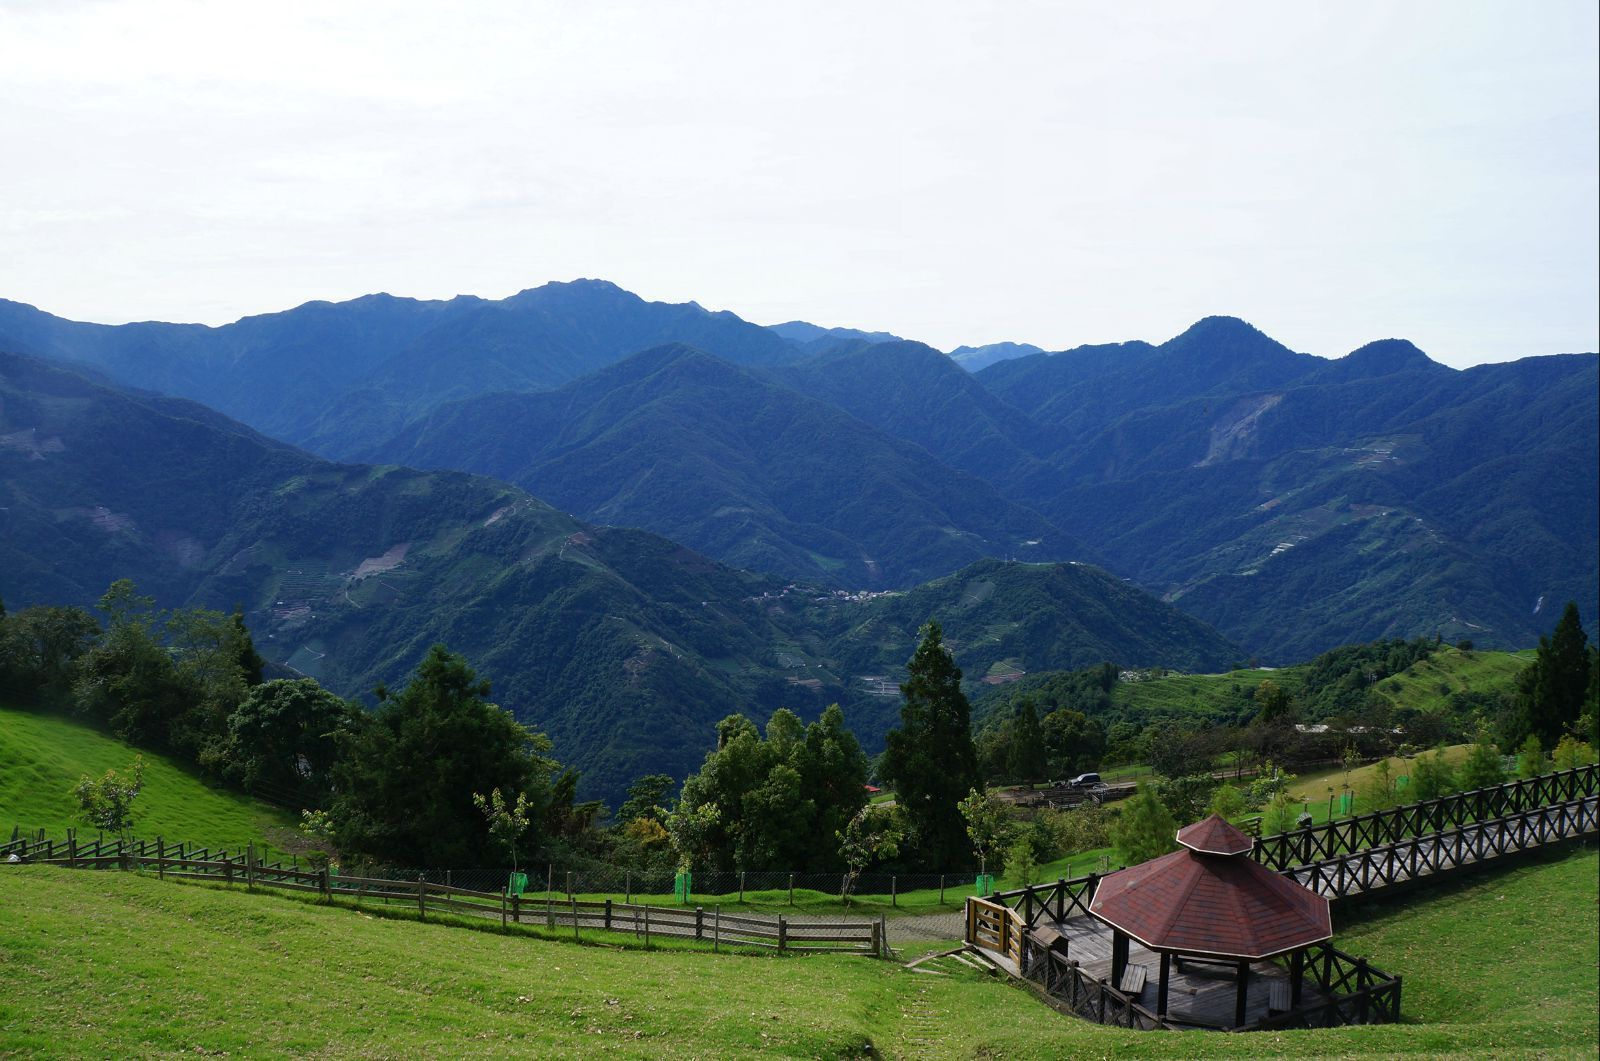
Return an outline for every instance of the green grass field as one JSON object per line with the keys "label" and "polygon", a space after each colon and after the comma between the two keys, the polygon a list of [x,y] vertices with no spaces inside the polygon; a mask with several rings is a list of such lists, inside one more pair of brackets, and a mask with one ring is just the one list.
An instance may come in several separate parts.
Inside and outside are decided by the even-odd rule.
{"label": "green grass field", "polygon": [[1593,1056],[1597,1032],[1597,859],[1592,849],[1552,862],[1493,873],[1337,919],[1339,946],[1405,978],[1403,1025],[1254,1035],[1137,1033],[1099,1027],[1053,1012],[1024,989],[973,972],[938,978],[906,972],[893,963],[841,956],[751,956],[571,943],[368,914],[286,897],[159,881],[137,874],[0,865],[0,978],[0,1053],[28,1056],[152,1055],[220,1051],[253,1055],[581,1055],[735,1057],[748,1055],[1032,1058],[1072,1056]]}
{"label": "green grass field", "polygon": [[208,846],[235,848],[264,841],[270,829],[293,826],[293,817],[285,811],[237,793],[208,786],[192,769],[159,754],[141,751],[70,719],[0,707],[0,831],[8,839],[13,825],[25,830],[43,828],[53,837],[64,836],[67,826],[82,826],[70,790],[85,773],[97,778],[108,769],[124,770],[141,753],[145,761],[145,786],[135,803],[135,834],[142,837],[160,836]]}

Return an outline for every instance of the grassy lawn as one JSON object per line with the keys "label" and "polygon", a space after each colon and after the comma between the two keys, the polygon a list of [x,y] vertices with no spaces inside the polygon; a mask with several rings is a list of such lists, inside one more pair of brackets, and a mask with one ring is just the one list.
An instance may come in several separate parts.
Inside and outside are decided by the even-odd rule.
{"label": "grassy lawn", "polygon": [[1596,856],[1593,851],[1495,874],[1388,906],[1368,906],[1339,930],[1340,946],[1404,977],[1404,1025],[1256,1035],[1137,1033],[1103,1028],[1057,1014],[1023,989],[972,972],[934,978],[865,958],[752,956],[585,945],[384,917],[275,896],[156,881],[143,875],[0,866],[0,978],[0,1052],[28,1056],[142,1055],[225,1051],[253,1054],[418,1055],[821,1056],[929,1057],[1461,1055],[1594,1056],[1597,1004]]}
{"label": "grassy lawn", "polygon": [[135,834],[233,849],[264,840],[267,830],[294,824],[288,812],[237,793],[210,787],[189,767],[159,754],[140,751],[71,719],[0,707],[0,830],[7,839],[14,825],[25,830],[43,828],[53,837],[63,837],[68,826],[81,825],[71,789],[84,774],[97,778],[108,769],[124,770],[141,753],[145,761],[145,787],[135,803]]}

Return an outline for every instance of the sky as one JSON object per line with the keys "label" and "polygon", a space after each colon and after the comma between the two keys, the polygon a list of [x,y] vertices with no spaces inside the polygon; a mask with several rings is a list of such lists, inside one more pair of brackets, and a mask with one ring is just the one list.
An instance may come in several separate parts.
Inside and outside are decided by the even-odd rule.
{"label": "sky", "polygon": [[1239,315],[1296,350],[1336,357],[1372,339],[1403,336],[1452,366],[1600,348],[1600,37],[1595,0],[1229,2],[698,2],[340,2],[241,4],[176,0],[0,0],[0,295],[81,321],[176,320],[209,323],[377,291],[422,298],[500,297],[556,279],[605,278],[655,301],[693,301],[765,324],[793,319],[895,332],[942,348],[1007,340],[1060,349],[1088,342],[1168,338],[1206,314]]}

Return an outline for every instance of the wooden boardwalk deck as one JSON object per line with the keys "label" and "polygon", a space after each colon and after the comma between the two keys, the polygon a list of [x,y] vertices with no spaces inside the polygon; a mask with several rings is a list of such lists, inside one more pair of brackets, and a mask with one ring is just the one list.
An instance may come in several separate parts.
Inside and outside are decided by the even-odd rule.
{"label": "wooden boardwalk deck", "polygon": [[[1168,1016],[1174,1020],[1202,1026],[1229,1027],[1235,1022],[1236,982],[1230,971],[1189,963],[1181,972],[1174,966],[1169,987]],[[1084,972],[1103,981],[1111,977],[1112,939],[1110,927],[1090,916],[1081,915],[1049,925],[1068,939],[1068,957],[1079,962]],[[1289,971],[1276,961],[1254,962],[1247,988],[1246,1023],[1253,1023],[1268,1016],[1271,985],[1276,980],[1288,985]],[[1156,1011],[1159,983],[1160,955],[1130,940],[1129,965],[1143,965],[1147,973],[1145,986],[1133,999],[1152,1012]],[[1328,1000],[1308,977],[1303,983],[1302,1008],[1322,1005]],[[1013,962],[1006,958],[1001,966],[1012,975],[1019,975]],[[1000,963],[996,952],[985,950],[986,955]]]}

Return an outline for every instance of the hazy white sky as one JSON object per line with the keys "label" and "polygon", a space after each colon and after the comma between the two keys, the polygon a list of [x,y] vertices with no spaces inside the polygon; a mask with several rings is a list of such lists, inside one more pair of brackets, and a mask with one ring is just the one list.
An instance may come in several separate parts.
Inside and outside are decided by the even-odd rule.
{"label": "hazy white sky", "polygon": [[1334,357],[1376,337],[1404,336],[1453,365],[1600,347],[1597,20],[1595,0],[1262,3],[790,2],[293,2],[0,0],[0,294],[76,319],[229,321],[241,315],[381,290],[418,297],[501,296],[551,280],[604,277],[652,299],[698,302],[768,324],[792,318],[893,331],[943,347],[1010,339],[1057,349],[1084,342],[1168,337],[1207,313],[1241,315],[1293,348]]}

